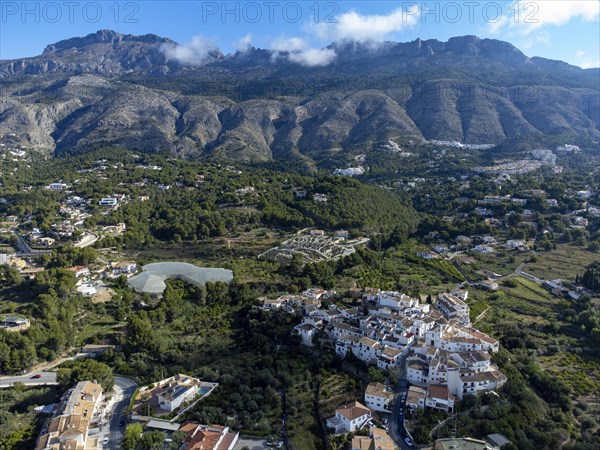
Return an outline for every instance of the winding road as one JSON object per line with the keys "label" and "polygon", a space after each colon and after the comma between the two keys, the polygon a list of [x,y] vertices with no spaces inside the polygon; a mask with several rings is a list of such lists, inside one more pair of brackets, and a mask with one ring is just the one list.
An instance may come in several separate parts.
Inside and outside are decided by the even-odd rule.
{"label": "winding road", "polygon": [[79,242],[76,243],[72,246],[81,248],[89,246],[95,243],[99,238],[100,237],[96,234],[92,233],[88,233],[86,232],[82,237]]}

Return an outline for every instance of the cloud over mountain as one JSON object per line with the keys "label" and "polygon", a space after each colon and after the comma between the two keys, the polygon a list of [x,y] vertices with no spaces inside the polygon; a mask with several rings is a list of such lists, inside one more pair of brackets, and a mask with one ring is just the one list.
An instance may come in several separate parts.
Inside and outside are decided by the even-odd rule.
{"label": "cloud over mountain", "polygon": [[219,51],[218,45],[203,36],[198,35],[193,37],[191,41],[187,44],[164,44],[161,49],[167,57],[168,59],[176,61],[180,63],[189,65],[200,66],[204,64]]}
{"label": "cloud over mountain", "polygon": [[307,41],[301,38],[295,37],[293,38],[279,38],[272,42],[271,47],[273,51],[273,60],[284,58],[292,62],[308,67],[314,67],[325,66],[331,63],[336,58],[336,52],[332,49],[317,49],[311,48]]}
{"label": "cloud over mountain", "polygon": [[377,15],[363,15],[353,10],[351,10],[336,17],[336,22],[327,22],[311,23],[306,27],[307,31],[314,33],[318,38],[324,41],[333,41],[348,40],[360,42],[385,39],[391,34],[401,31],[416,24],[418,20],[418,10],[415,6],[413,9],[406,8],[406,9],[399,8],[387,14]]}

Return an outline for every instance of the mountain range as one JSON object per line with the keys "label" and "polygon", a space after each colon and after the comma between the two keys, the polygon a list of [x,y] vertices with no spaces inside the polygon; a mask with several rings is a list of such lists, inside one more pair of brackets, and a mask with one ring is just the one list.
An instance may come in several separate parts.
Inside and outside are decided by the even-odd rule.
{"label": "mountain range", "polygon": [[28,147],[45,153],[81,152],[104,144],[145,152],[167,152],[182,157],[215,157],[250,162],[298,160],[310,165],[315,154],[325,151],[368,149],[391,138],[455,140],[467,143],[501,144],[511,140],[560,140],[597,145],[600,135],[600,69],[583,69],[558,61],[527,56],[509,43],[472,36],[455,37],[447,41],[419,40],[407,43],[384,42],[376,43],[337,42],[321,50],[316,59],[298,50],[270,50],[251,48],[226,55],[214,46],[186,47],[156,35],[132,36],[104,29],[88,36],[69,39],[47,46],[39,57],[0,61],[0,142]]}

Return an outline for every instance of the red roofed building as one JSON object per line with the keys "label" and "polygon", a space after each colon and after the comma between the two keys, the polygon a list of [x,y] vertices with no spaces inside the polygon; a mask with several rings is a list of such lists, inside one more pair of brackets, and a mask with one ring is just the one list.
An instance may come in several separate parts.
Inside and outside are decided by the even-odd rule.
{"label": "red roofed building", "polygon": [[88,268],[84,266],[75,266],[70,268],[67,270],[74,272],[77,278],[78,277],[84,276],[90,274],[90,272]]}
{"label": "red roofed building", "polygon": [[367,421],[371,419],[371,410],[357,401],[352,402],[337,408],[335,416],[327,420],[327,426],[335,431],[335,433],[346,432],[352,432],[362,427]]}
{"label": "red roofed building", "polygon": [[180,431],[186,432],[186,436],[182,444],[182,449],[187,450],[232,450],[239,438],[239,433],[229,431],[228,427],[217,425],[204,425],[188,422],[181,426]]}

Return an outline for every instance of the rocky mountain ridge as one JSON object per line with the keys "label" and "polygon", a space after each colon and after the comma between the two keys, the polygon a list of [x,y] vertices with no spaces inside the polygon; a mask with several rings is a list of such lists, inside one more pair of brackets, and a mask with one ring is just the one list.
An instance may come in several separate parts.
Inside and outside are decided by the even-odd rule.
{"label": "rocky mountain ridge", "polygon": [[0,104],[0,135],[14,143],[47,152],[83,151],[97,145],[114,145],[147,152],[167,152],[186,157],[222,157],[246,161],[291,160],[311,161],[313,154],[328,150],[365,148],[394,137],[453,140],[469,143],[501,143],[509,139],[563,138],[575,142],[597,142],[600,137],[600,72],[540,58],[529,58],[509,43],[470,36],[453,38],[446,42],[420,39],[409,43],[366,43],[338,42],[326,47],[336,53],[330,64],[310,67],[296,63],[287,53],[253,48],[225,56],[216,47],[205,50],[201,64],[178,60],[175,41],[154,35],[134,36],[105,31],[48,45],[41,56],[0,62],[0,79],[4,87]]}

